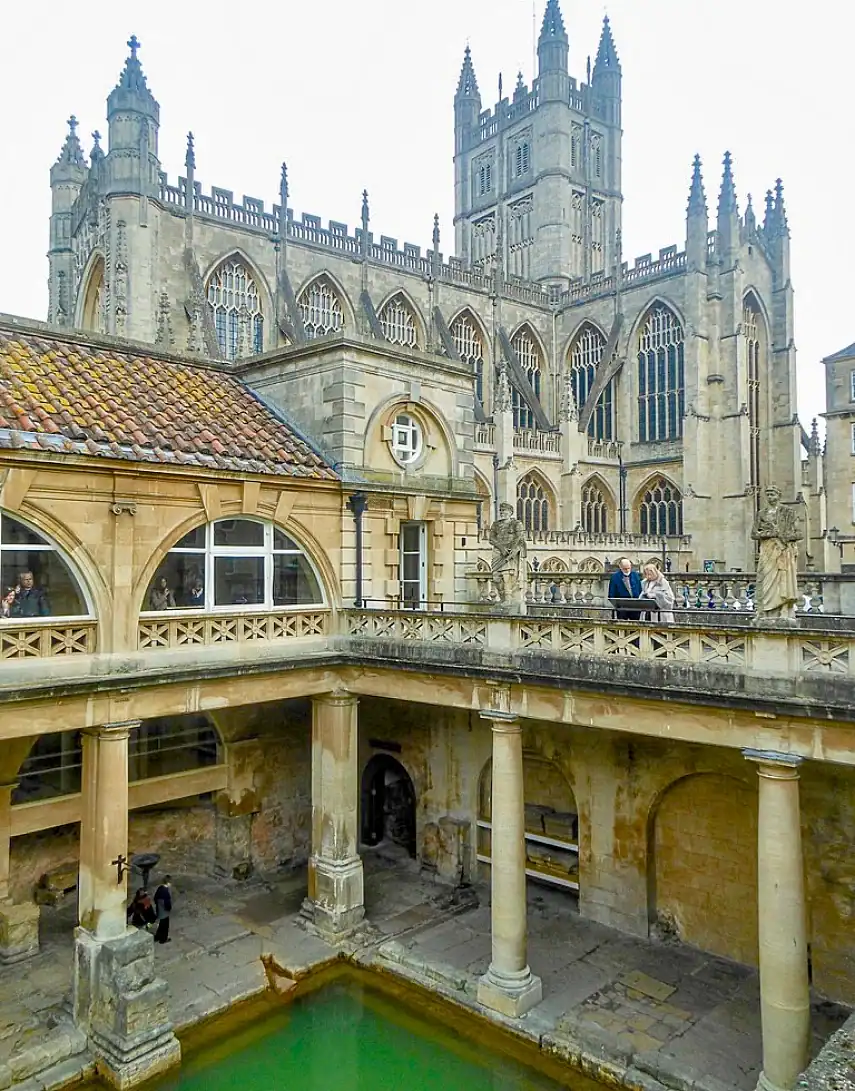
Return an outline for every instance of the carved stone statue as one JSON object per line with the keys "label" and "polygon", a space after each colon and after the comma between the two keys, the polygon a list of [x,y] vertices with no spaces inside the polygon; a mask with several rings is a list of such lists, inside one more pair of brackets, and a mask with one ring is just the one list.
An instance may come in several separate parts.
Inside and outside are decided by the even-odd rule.
{"label": "carved stone statue", "polygon": [[499,518],[491,525],[489,538],[493,551],[491,571],[493,582],[501,602],[521,602],[525,576],[526,541],[524,524],[515,516],[513,507],[508,502],[499,505]]}
{"label": "carved stone statue", "polygon": [[755,608],[758,620],[794,620],[795,607],[799,599],[797,584],[797,542],[802,538],[793,509],[781,504],[781,490],[770,485],[765,491],[766,505],[756,513],[751,537],[760,543],[757,570],[757,583],[755,597]]}

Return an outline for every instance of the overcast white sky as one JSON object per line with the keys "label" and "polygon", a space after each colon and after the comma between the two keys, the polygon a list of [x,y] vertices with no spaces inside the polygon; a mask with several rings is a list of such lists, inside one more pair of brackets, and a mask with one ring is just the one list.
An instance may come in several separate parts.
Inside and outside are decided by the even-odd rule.
{"label": "overcast white sky", "polygon": [[[87,154],[94,128],[106,134],[105,101],[122,68],[131,32],[142,40],[141,61],[161,110],[160,157],[173,182],[183,168],[185,136],[190,128],[196,136],[197,180],[264,199],[268,207],[278,196],[279,163],[288,161],[292,208],[355,225],[364,187],[370,192],[372,231],[427,246],[435,210],[440,213],[444,252],[453,250],[453,96],[468,38],[485,107],[495,102],[499,71],[510,90],[520,67],[528,84],[532,75],[532,0],[327,0],[186,5],[118,0],[31,0],[3,7],[0,76],[4,151],[0,182],[0,236],[6,260],[0,265],[0,311],[45,318],[50,166],[58,154],[71,112],[79,118]],[[749,191],[761,216],[764,193],[779,175],[783,178],[792,239],[801,417],[806,425],[824,406],[821,358],[855,341],[851,278],[853,150],[851,72],[855,9],[843,0],[816,0],[808,6],[764,0],[609,0],[608,9],[623,70],[624,255],[628,258],[683,240],[691,161],[696,150],[703,157],[708,201],[714,217],[723,151],[732,150],[741,212]],[[605,6],[589,0],[562,0],[573,75],[583,80],[587,54],[595,55]],[[536,0],[538,31],[546,0]]]}

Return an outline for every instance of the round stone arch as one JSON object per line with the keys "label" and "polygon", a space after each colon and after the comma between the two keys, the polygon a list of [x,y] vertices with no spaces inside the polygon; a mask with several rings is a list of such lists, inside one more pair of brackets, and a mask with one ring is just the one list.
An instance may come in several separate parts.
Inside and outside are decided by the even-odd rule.
{"label": "round stone arch", "polygon": [[357,327],[355,312],[349,297],[343,286],[336,276],[329,270],[325,268],[308,275],[295,295],[296,305],[302,316],[302,301],[308,292],[316,283],[325,282],[338,301],[342,314],[342,325],[340,329],[319,335],[320,336],[330,336],[339,335],[349,329],[354,332]]}
{"label": "round stone arch", "polygon": [[397,341],[390,342],[387,336],[387,342],[404,348],[409,347],[424,351],[427,344],[427,326],[421,309],[407,290],[403,288],[396,288],[385,296],[376,310],[377,318],[383,325],[383,314],[387,306],[399,299],[410,313],[415,327],[415,344],[408,346]]}
{"label": "round stone arch", "polygon": [[[86,608],[86,612],[67,615],[58,613],[54,616],[69,616],[98,620],[100,629],[109,615],[112,604],[112,594],[105,582],[101,571],[90,554],[88,548],[72,530],[49,514],[24,500],[18,510],[0,509],[0,515],[17,522],[33,534],[41,539],[59,559],[66,571],[70,581]],[[27,552],[27,545],[22,545],[20,552]]]}
{"label": "round stone arch", "polygon": [[339,581],[327,554],[318,539],[297,518],[289,517],[282,525],[268,515],[246,515],[239,503],[223,504],[221,515],[215,520],[206,519],[203,513],[195,512],[173,528],[169,535],[152,554],[140,572],[132,591],[135,608],[135,623],[145,610],[146,596],[153,584],[157,573],[172,550],[192,531],[226,520],[241,520],[270,525],[295,541],[308,559],[318,580],[324,599],[323,608],[340,606],[342,599]]}
{"label": "round stone arch", "polygon": [[671,780],[652,800],[647,818],[647,891],[649,928],[652,935],[680,940],[691,945],[740,962],[756,965],[758,958],[757,919],[757,789],[753,779],[715,770],[696,770]]}
{"label": "round stone arch", "polygon": [[[363,452],[363,465],[409,472],[421,470],[432,476],[457,477],[459,472],[459,459],[455,437],[441,411],[431,402],[423,398],[416,402],[409,399],[406,395],[396,394],[382,402],[374,409],[366,425]],[[391,454],[392,437],[391,430],[396,418],[402,414],[412,417],[422,430],[422,451],[415,460],[404,467]]]}

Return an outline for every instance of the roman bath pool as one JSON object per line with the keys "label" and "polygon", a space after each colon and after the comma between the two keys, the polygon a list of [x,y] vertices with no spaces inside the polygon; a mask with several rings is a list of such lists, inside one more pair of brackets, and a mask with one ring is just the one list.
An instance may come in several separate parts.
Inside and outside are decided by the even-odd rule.
{"label": "roman bath pool", "polygon": [[[349,972],[320,973],[304,992],[288,1003],[263,1002],[251,1004],[186,1035],[182,1067],[146,1086],[145,1091],[298,1091],[554,1091],[572,1086],[573,1091],[592,1091],[598,1085],[537,1053],[536,1048],[428,995],[383,979],[382,990],[372,974]],[[103,1086],[95,1083],[86,1086],[92,1091]],[[537,1070],[525,1062],[537,1060]]]}

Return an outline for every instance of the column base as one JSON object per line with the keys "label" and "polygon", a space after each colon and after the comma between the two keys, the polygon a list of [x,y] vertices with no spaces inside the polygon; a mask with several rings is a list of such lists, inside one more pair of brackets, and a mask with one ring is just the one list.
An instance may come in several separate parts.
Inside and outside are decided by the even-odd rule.
{"label": "column base", "polygon": [[14,904],[10,900],[0,902],[0,964],[7,965],[23,961],[39,952],[39,931],[40,909],[35,903]]}
{"label": "column base", "polygon": [[96,1071],[104,1082],[123,1091],[146,1081],[179,1063],[182,1051],[169,1019],[167,982],[155,976],[153,941],[148,932],[131,930],[118,938],[102,941],[79,927],[75,935],[73,1006],[75,1023],[87,1033],[89,1047],[96,1061]]}
{"label": "column base", "polygon": [[758,1080],[757,1087],[757,1091],[792,1091],[799,1077],[796,1077],[791,1085],[784,1087],[774,1083],[767,1078],[765,1073],[761,1071]]}
{"label": "column base", "polygon": [[309,866],[309,895],[307,900],[311,909],[311,923],[320,934],[334,942],[344,939],[360,926],[364,919],[364,901],[362,860],[358,857],[342,863],[312,856]]}
{"label": "column base", "polygon": [[542,998],[542,983],[539,977],[532,975],[528,966],[518,974],[505,974],[495,970],[491,967],[478,983],[477,999],[480,1004],[510,1018],[518,1018],[541,1002]]}

